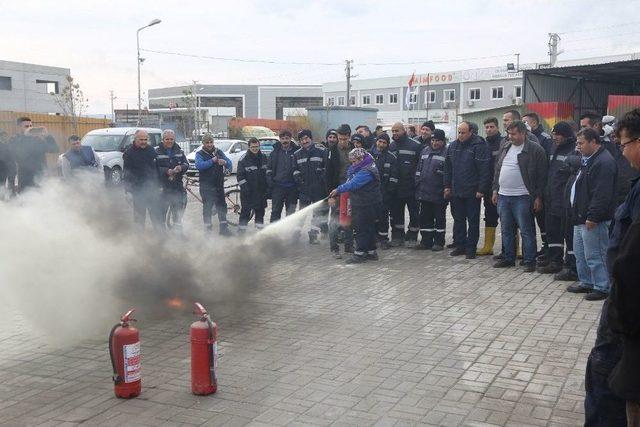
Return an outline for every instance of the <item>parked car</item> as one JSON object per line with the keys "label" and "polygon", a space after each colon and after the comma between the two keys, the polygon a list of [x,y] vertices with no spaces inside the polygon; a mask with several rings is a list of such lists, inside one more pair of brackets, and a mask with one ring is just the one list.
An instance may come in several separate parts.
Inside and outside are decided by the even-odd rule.
{"label": "parked car", "polygon": [[92,147],[96,154],[99,158],[104,170],[105,178],[108,182],[114,185],[118,185],[122,182],[123,160],[123,153],[132,143],[134,139],[134,134],[138,129],[147,131],[149,138],[149,145],[154,147],[161,143],[161,138],[162,130],[157,128],[145,128],[124,127],[120,128],[109,128],[97,129],[89,132],[82,138],[81,145]]}
{"label": "parked car", "polygon": [[259,138],[261,152],[265,154],[268,158],[274,149],[275,144],[279,142],[279,139],[274,137],[263,137]]}
{"label": "parked car", "polygon": [[[237,169],[238,162],[243,155],[247,152],[248,148],[247,142],[242,140],[228,139],[215,139],[215,147],[223,151],[228,158],[232,161],[232,169],[224,172],[228,174],[235,173]],[[197,152],[202,149],[201,146],[187,155],[190,167],[186,174],[189,176],[193,176],[198,175],[198,171],[195,166],[195,156]]]}

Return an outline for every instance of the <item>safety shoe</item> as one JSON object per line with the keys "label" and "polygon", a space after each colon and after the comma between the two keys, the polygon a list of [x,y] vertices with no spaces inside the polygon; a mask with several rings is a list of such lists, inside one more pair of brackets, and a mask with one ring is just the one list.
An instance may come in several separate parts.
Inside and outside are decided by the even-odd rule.
{"label": "safety shoe", "polygon": [[539,267],[537,269],[538,273],[545,274],[553,274],[557,273],[561,271],[563,267],[562,264],[555,262],[550,262],[548,265]]}
{"label": "safety shoe", "polygon": [[413,249],[418,250],[428,250],[432,249],[432,246],[423,245],[421,242],[420,244],[416,244],[413,248]]}
{"label": "safety shoe", "polygon": [[584,284],[578,283],[580,284],[574,284],[570,285],[565,289],[569,292],[574,293],[590,293],[594,290],[593,289],[592,287],[583,285]]}
{"label": "safety shoe", "polygon": [[536,256],[536,263],[537,267],[544,267],[550,264],[550,259],[544,254],[543,254],[541,255]]}
{"label": "safety shoe", "polygon": [[342,256],[340,252],[338,251],[332,251],[332,255],[334,259],[342,259]]}
{"label": "safety shoe", "polygon": [[383,250],[387,250],[391,248],[389,241],[385,240],[381,240],[379,243],[380,248]]}
{"label": "safety shoe", "polygon": [[366,262],[366,260],[365,256],[359,255],[355,255],[355,254],[350,257],[350,258],[346,260],[346,264],[357,264]]}
{"label": "safety shoe", "polygon": [[502,259],[493,265],[493,268],[504,268],[515,267],[515,262],[512,262]]}
{"label": "safety shoe", "polygon": [[451,252],[450,251],[450,256],[459,256],[466,255],[466,251],[464,248],[458,247]]}
{"label": "safety shoe", "polygon": [[608,297],[608,293],[597,290],[593,290],[585,295],[583,299],[590,301],[597,301],[605,299]]}
{"label": "safety shoe", "polygon": [[402,247],[405,245],[405,241],[400,239],[393,239],[390,244],[392,248],[393,247]]}
{"label": "safety shoe", "polygon": [[366,259],[369,260],[378,261],[379,259],[379,257],[376,251],[374,250],[375,251],[368,252],[366,255]]}
{"label": "safety shoe", "polygon": [[524,263],[524,272],[534,272],[536,271],[536,267],[535,263]]}
{"label": "safety shoe", "polygon": [[498,254],[493,256],[493,260],[498,260],[496,261],[503,260],[504,257],[502,252]]}
{"label": "safety shoe", "polygon": [[447,244],[446,247],[448,249],[452,249],[456,248],[457,245],[454,243],[450,243],[452,244]]}
{"label": "safety shoe", "polygon": [[564,268],[563,270],[558,273],[557,272],[554,276],[554,280],[563,281],[569,281],[574,282],[578,280],[578,278],[577,273],[572,270],[568,268]]}
{"label": "safety shoe", "polygon": [[435,252],[443,251],[444,249],[444,247],[439,245],[435,245],[430,249]]}

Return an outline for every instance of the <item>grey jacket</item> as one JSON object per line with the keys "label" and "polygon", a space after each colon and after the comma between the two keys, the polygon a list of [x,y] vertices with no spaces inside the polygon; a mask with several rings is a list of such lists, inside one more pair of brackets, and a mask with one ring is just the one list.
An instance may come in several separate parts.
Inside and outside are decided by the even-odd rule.
{"label": "grey jacket", "polygon": [[[523,181],[531,197],[543,197],[547,176],[548,162],[545,151],[539,144],[527,139],[524,144],[523,150],[518,156],[518,163]],[[495,167],[493,183],[492,187],[494,192],[499,192],[499,183],[500,171],[505,157],[512,144],[510,141],[502,145]]]}

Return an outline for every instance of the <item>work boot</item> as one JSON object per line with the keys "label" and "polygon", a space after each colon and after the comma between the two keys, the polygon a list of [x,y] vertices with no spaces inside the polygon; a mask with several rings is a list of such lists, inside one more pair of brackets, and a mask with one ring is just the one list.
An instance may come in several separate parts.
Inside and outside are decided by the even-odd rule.
{"label": "work boot", "polygon": [[380,240],[379,244],[381,249],[383,250],[387,250],[391,248],[391,246],[388,240]]}
{"label": "work boot", "polygon": [[537,267],[544,267],[548,265],[549,265],[550,261],[549,257],[545,254],[541,254],[536,257],[536,263]]}
{"label": "work boot", "polygon": [[459,256],[466,255],[466,251],[465,248],[457,247],[451,253],[450,251],[450,256]]}
{"label": "work boot", "polygon": [[346,260],[346,264],[358,264],[366,262],[366,257],[363,255],[357,255],[353,254],[350,258]]}
{"label": "work boot", "polygon": [[493,255],[493,247],[495,243],[496,227],[485,227],[485,231],[484,244],[482,248],[477,250],[476,253],[478,256],[482,256]]}
{"label": "work boot", "polygon": [[532,263],[524,263],[523,268],[524,266],[524,272],[534,272],[536,271],[536,267],[535,263],[531,262]]}
{"label": "work boot", "polygon": [[405,241],[401,239],[393,239],[390,244],[392,248],[393,247],[404,247],[405,245]]}
{"label": "work boot", "polygon": [[453,249],[457,247],[458,246],[454,243],[449,243],[451,244],[447,244],[446,247],[448,249]]}
{"label": "work boot", "polygon": [[569,285],[566,289],[567,291],[573,293],[590,293],[594,290],[593,289],[592,287],[583,285],[582,283],[577,283],[579,284],[575,284]]}
{"label": "work boot", "polygon": [[500,254],[495,255],[491,258],[494,258],[492,259],[498,261],[503,259],[504,258],[503,253],[498,253]]}
{"label": "work boot", "polygon": [[562,264],[555,262],[550,262],[548,265],[540,267],[537,268],[537,272],[543,274],[554,274],[559,272],[563,269]]}
{"label": "work boot", "polygon": [[415,250],[428,250],[432,248],[432,246],[427,246],[429,245],[424,244],[421,242],[420,244],[416,244],[413,248]]}
{"label": "work boot", "polygon": [[470,259],[468,260],[475,259],[476,259],[476,254],[474,253],[470,254],[466,254],[465,256],[465,259]]}
{"label": "work boot", "polygon": [[367,252],[366,257],[367,260],[379,261],[379,257],[376,250],[372,250],[374,251]]}
{"label": "work boot", "polygon": [[608,294],[608,293],[597,290],[593,290],[585,295],[583,299],[590,301],[597,301],[602,300],[607,298]]}
{"label": "work boot", "polygon": [[574,282],[578,280],[577,273],[572,270],[568,268],[564,268],[560,272],[555,274],[554,276],[554,280],[561,281],[569,281]]}
{"label": "work boot", "polygon": [[435,245],[430,249],[435,252],[443,251],[444,249],[444,247],[439,245]]}
{"label": "work boot", "polygon": [[513,267],[515,266],[515,262],[510,262],[503,259],[493,265],[493,268],[506,268]]}

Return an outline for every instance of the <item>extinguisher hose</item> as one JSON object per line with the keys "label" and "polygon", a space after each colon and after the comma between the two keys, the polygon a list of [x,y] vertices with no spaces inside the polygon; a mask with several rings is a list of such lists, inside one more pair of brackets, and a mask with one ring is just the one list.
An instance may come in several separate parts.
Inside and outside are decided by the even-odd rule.
{"label": "extinguisher hose", "polygon": [[211,384],[213,385],[216,381],[215,374],[215,362],[214,357],[215,357],[213,349],[214,344],[213,341],[214,336],[213,335],[213,323],[208,315],[206,318],[209,328],[208,327],[209,333],[209,341],[211,342],[208,347],[210,355],[209,359],[210,375]]}
{"label": "extinguisher hose", "polygon": [[113,337],[115,332],[117,328],[122,325],[119,323],[114,325],[110,332],[109,337],[109,351],[111,363],[112,364],[113,374],[112,378],[115,384],[122,382],[122,378],[118,375],[115,358],[113,348]]}

